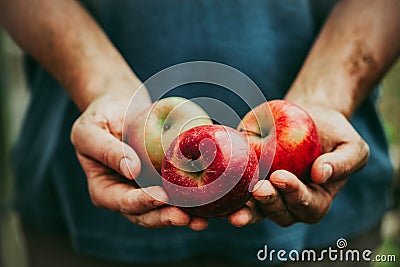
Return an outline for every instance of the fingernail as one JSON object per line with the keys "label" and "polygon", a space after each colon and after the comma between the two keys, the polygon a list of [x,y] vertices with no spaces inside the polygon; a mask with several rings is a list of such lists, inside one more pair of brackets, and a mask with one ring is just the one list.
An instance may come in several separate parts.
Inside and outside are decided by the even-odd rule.
{"label": "fingernail", "polygon": [[272,194],[268,194],[270,195],[266,195],[261,197],[262,196],[258,197],[254,197],[254,199],[255,199],[261,203],[264,204],[268,204],[272,202],[273,198],[274,198]]}
{"label": "fingernail", "polygon": [[150,195],[153,199],[154,197],[153,204],[156,206],[158,206],[166,204],[168,201],[168,197],[165,192],[161,189],[157,187],[158,188],[148,188],[146,191],[146,193]]}
{"label": "fingernail", "polygon": [[279,188],[279,189],[284,190],[287,188],[287,184],[286,183],[278,182],[273,182],[273,186],[274,185]]}
{"label": "fingernail", "polygon": [[154,200],[153,203],[154,206],[161,206],[165,204],[164,202],[158,200]]}
{"label": "fingernail", "polygon": [[258,181],[255,185],[253,189],[253,193],[258,192],[264,192],[266,187],[267,187],[266,183],[265,181],[267,180],[262,180]]}
{"label": "fingernail", "polygon": [[253,196],[255,199],[263,204],[266,204],[270,202],[273,197],[274,191],[271,191],[272,188],[268,181],[264,180],[263,181],[259,181],[256,186],[258,186],[256,190],[254,191],[253,192]]}
{"label": "fingernail", "polygon": [[333,172],[333,169],[331,165],[327,163],[324,163],[323,166],[323,173],[321,183],[323,183],[327,181],[331,176]]}

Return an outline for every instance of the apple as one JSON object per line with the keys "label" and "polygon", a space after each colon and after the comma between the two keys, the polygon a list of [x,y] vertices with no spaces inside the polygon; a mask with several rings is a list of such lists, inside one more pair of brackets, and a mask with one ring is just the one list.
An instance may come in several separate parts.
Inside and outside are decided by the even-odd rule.
{"label": "apple", "polygon": [[311,117],[305,110],[290,102],[283,100],[272,100],[274,101],[264,102],[245,115],[238,127],[238,130],[248,136],[250,144],[256,152],[260,162],[260,167],[268,170],[262,175],[267,177],[276,170],[283,169],[292,173],[304,181],[310,181],[310,172],[311,166],[314,161],[321,153],[321,146],[317,128]]}
{"label": "apple", "polygon": [[181,208],[190,214],[201,217],[218,217],[227,215],[241,208],[248,200],[253,186],[258,180],[258,160],[256,154],[249,144],[246,137],[234,129],[220,125],[205,125],[195,127],[180,134],[171,144],[162,162],[162,168],[163,186],[172,204]]}
{"label": "apple", "polygon": [[[142,112],[140,115],[134,118],[129,118],[129,123],[127,137],[127,142],[136,151],[143,162],[149,161],[160,174],[162,161],[164,157],[165,151],[169,146],[174,138],[182,132],[199,125],[210,125],[212,122],[207,113],[199,106],[193,102],[187,99],[179,97],[169,97],[157,101],[150,107]],[[135,131],[129,129],[141,129]]]}

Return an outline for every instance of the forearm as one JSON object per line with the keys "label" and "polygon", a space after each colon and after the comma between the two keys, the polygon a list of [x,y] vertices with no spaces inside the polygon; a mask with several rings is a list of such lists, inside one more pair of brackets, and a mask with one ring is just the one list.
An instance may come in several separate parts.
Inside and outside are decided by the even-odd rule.
{"label": "forearm", "polygon": [[379,81],[399,55],[400,49],[400,2],[396,0],[377,0],[366,2],[362,0],[349,0],[339,2],[326,22],[308,56],[299,74],[285,98],[303,105],[310,103],[334,109],[339,111],[349,118],[357,107]]}
{"label": "forearm", "polygon": [[[77,1],[65,0],[0,0],[0,20],[6,29],[20,46],[24,50],[44,66],[66,89],[81,110],[85,109],[89,103],[98,97],[113,91],[113,93],[131,95],[141,84],[139,80],[132,72],[127,64],[97,24],[80,5]],[[151,104],[146,91],[142,89],[139,97],[143,105]]]}

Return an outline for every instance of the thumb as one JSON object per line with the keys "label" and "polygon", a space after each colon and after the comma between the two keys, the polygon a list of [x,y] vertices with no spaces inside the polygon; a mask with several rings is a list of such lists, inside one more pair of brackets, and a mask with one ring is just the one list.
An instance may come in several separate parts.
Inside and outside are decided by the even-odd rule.
{"label": "thumb", "polygon": [[139,175],[141,168],[141,163],[139,158],[135,151],[130,146],[118,139],[109,132],[95,125],[83,124],[75,123],[71,132],[71,141],[74,145],[77,152],[78,153],[98,161],[129,179],[134,179]]}
{"label": "thumb", "polygon": [[353,142],[345,142],[336,147],[332,152],[326,153],[317,158],[314,162],[311,169],[311,177],[312,181],[318,184],[326,183],[327,181],[344,179],[353,173],[363,168],[367,164],[369,156],[369,147],[361,138],[357,141]]}

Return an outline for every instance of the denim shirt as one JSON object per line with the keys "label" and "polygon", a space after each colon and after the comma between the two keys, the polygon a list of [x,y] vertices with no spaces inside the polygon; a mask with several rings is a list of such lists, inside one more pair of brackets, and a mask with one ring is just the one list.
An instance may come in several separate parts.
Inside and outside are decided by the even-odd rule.
{"label": "denim shirt", "polygon": [[[80,252],[123,261],[151,262],[184,259],[200,253],[218,254],[245,262],[257,262],[256,254],[265,244],[270,248],[287,250],[326,246],[340,237],[350,237],[362,233],[377,224],[388,205],[388,193],[391,182],[392,172],[386,140],[375,107],[377,92],[372,93],[360,106],[351,119],[351,123],[370,146],[371,154],[369,164],[361,171],[351,176],[347,184],[335,199],[329,212],[321,222],[315,225],[297,224],[287,228],[282,228],[267,219],[260,223],[240,228],[233,227],[225,220],[212,218],[209,228],[202,232],[195,232],[185,228],[148,229],[134,225],[117,213],[107,210],[95,208],[90,201],[85,176],[78,162],[69,138],[72,124],[79,115],[79,111],[60,85],[32,59],[26,58],[27,78],[32,95],[30,104],[19,140],[14,151],[14,169],[16,177],[16,205],[23,219],[45,230],[64,231],[69,234],[76,249]],[[83,4],[101,26],[139,78],[144,81],[159,71],[174,64],[196,60],[219,62],[236,68],[252,79],[268,100],[283,98],[298,72],[327,15],[334,5],[334,1],[228,0],[171,0],[167,1],[147,0],[128,1],[102,0],[84,0]],[[231,107],[242,117],[249,109],[235,94],[214,86],[193,84],[176,88],[167,94],[190,98],[202,96],[218,99]],[[152,98],[157,97],[150,91]]]}

